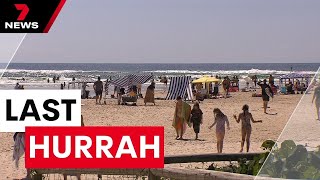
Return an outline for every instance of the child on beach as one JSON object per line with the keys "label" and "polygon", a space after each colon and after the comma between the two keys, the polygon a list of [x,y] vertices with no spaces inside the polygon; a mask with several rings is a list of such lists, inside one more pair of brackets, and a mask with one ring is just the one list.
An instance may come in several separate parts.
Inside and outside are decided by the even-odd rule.
{"label": "child on beach", "polygon": [[235,118],[237,123],[239,123],[241,120],[241,131],[242,137],[240,153],[241,151],[242,153],[245,141],[247,142],[247,152],[249,152],[250,146],[250,142],[251,130],[252,130],[250,121],[252,121],[252,123],[256,123],[258,122],[262,123],[262,121],[261,120],[257,121],[254,120],[252,115],[249,111],[249,107],[248,105],[244,105],[242,109],[243,111],[243,112],[239,114],[238,119],[236,115],[234,115],[234,119]]}
{"label": "child on beach", "polygon": [[223,142],[225,134],[225,124],[227,124],[227,129],[230,130],[229,122],[227,117],[220,109],[216,108],[213,110],[214,116],[214,123],[208,128],[211,129],[215,124],[216,126],[216,131],[217,145],[217,149],[218,153],[222,153],[223,146]]}
{"label": "child on beach", "polygon": [[196,137],[195,140],[198,140],[198,134],[200,131],[200,126],[202,123],[202,117],[203,113],[200,108],[198,103],[197,101],[194,105],[192,110],[191,111],[191,122],[193,125],[194,132],[196,133]]}

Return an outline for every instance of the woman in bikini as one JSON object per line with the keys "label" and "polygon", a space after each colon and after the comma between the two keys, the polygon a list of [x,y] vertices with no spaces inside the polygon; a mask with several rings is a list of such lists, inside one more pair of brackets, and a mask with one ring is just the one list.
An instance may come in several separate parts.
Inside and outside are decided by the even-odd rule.
{"label": "woman in bikini", "polygon": [[214,123],[208,128],[211,129],[215,124],[216,126],[216,131],[217,145],[217,149],[218,153],[222,153],[223,146],[223,142],[225,134],[225,124],[227,124],[227,129],[230,130],[229,122],[227,116],[223,114],[221,110],[217,108],[216,107],[213,111],[214,115]]}
{"label": "woman in bikini", "polygon": [[254,122],[252,123],[262,122],[261,120],[257,121],[254,120],[252,115],[249,111],[249,107],[248,105],[244,105],[242,109],[243,111],[243,112],[239,114],[238,119],[236,115],[234,115],[234,117],[238,124],[241,120],[241,129],[242,135],[241,148],[240,152],[243,152],[243,149],[245,141],[247,142],[247,152],[249,152],[250,144],[250,140],[251,132],[252,130],[250,121]]}

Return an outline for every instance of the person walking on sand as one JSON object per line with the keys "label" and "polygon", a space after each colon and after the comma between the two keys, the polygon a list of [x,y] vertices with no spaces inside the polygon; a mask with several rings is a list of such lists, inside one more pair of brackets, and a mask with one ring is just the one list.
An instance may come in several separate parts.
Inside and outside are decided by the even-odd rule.
{"label": "person walking on sand", "polygon": [[270,73],[269,80],[269,84],[270,86],[274,86],[274,78]]}
{"label": "person walking on sand", "polygon": [[227,129],[230,130],[229,122],[227,117],[220,109],[216,108],[213,110],[214,116],[214,123],[208,128],[211,129],[215,124],[216,126],[216,131],[217,145],[217,149],[218,153],[222,153],[224,137],[225,135],[225,124],[227,124]]}
{"label": "person walking on sand", "polygon": [[213,93],[214,96],[216,99],[219,94],[219,82],[215,82],[214,84],[214,88]]}
{"label": "person walking on sand", "polygon": [[224,91],[225,92],[224,96],[226,99],[229,93],[230,81],[229,82],[228,77],[224,77],[224,79],[222,83]]}
{"label": "person walking on sand", "polygon": [[252,80],[254,83],[255,89],[257,85],[257,76],[255,74],[253,77],[252,75]]}
{"label": "person walking on sand", "polygon": [[252,129],[250,121],[252,121],[252,123],[258,123],[258,122],[262,123],[262,121],[261,120],[257,121],[254,120],[252,115],[249,111],[249,107],[248,105],[244,105],[242,109],[243,111],[243,112],[239,114],[238,119],[236,115],[233,116],[238,124],[241,120],[241,132],[242,136],[241,147],[240,152],[243,152],[243,149],[245,141],[246,141],[247,152],[249,152],[250,146],[250,138]]}
{"label": "person walking on sand", "polygon": [[270,99],[269,95],[270,96],[273,96],[273,92],[271,88],[267,83],[267,81],[268,80],[264,79],[262,85],[261,82],[258,82],[258,85],[261,87],[262,91],[262,95],[263,103],[264,113],[267,114],[268,103]]}
{"label": "person walking on sand", "polygon": [[96,94],[96,104],[98,104],[98,98],[99,100],[99,104],[101,104],[102,95],[103,89],[103,83],[100,78],[99,76],[98,79],[94,84],[93,87]]}
{"label": "person walking on sand", "polygon": [[189,118],[190,120],[191,109],[190,105],[185,102],[183,102],[181,97],[179,95],[176,100],[177,100],[174,115],[172,126],[175,128],[176,132],[176,138],[177,140],[181,140],[183,139],[183,135],[185,132]]}
{"label": "person walking on sand", "polygon": [[197,101],[194,105],[192,110],[191,111],[191,122],[193,125],[194,133],[195,131],[196,135],[195,140],[198,140],[198,135],[200,131],[200,125],[204,122],[202,121],[203,117],[203,113],[199,106],[199,104]]}
{"label": "person walking on sand", "polygon": [[317,120],[320,120],[320,111],[319,113],[320,109],[320,84],[315,88],[314,93],[312,100],[312,103],[316,102],[315,103],[317,117]]}
{"label": "person walking on sand", "polygon": [[151,85],[148,86],[145,97],[144,96],[144,101],[145,105],[148,103],[153,103],[155,105],[154,95],[155,83],[153,82],[152,81]]}

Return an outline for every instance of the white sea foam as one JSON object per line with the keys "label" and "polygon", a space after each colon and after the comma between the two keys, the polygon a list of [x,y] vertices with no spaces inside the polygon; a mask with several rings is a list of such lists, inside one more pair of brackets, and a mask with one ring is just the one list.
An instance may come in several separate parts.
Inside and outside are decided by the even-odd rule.
{"label": "white sea foam", "polygon": [[[176,74],[196,74],[200,75],[204,74],[217,75],[242,75],[240,74],[246,75],[244,74],[251,75],[270,75],[268,74],[277,75],[281,75],[291,73],[291,71],[287,71],[269,70],[252,69],[248,70],[222,70],[204,71],[200,71],[182,70],[165,70],[147,71],[143,71],[147,73],[151,73]],[[311,74],[315,74],[317,72],[311,71],[303,71],[305,72],[298,71],[301,73]]]}

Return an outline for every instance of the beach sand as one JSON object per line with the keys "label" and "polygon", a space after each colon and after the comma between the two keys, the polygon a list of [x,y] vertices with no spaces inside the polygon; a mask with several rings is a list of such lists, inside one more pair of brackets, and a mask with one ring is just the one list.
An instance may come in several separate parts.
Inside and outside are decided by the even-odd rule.
{"label": "beach sand", "polygon": [[[199,136],[200,141],[194,141],[195,135],[192,128],[188,128],[184,137],[187,140],[175,140],[176,135],[172,123],[175,105],[175,101],[156,100],[156,106],[150,105],[144,106],[143,99],[138,100],[137,106],[125,106],[117,105],[116,99],[107,99],[107,105],[96,105],[94,99],[82,100],[82,113],[84,117],[84,122],[86,126],[165,126],[165,155],[186,154],[211,153],[217,152],[216,148],[215,127],[210,130],[208,128],[213,122],[213,108],[220,108],[229,118],[231,130],[226,131],[223,153],[239,152],[240,148],[241,134],[240,124],[236,123],[232,114],[239,114],[243,104],[248,104],[255,120],[262,120],[264,123],[257,123],[252,125],[251,145],[251,152],[263,151],[259,148],[263,142],[268,139],[276,140],[284,127],[300,99],[302,95],[276,95],[274,99],[270,101],[268,111],[272,113],[278,113],[275,115],[267,115],[263,113],[262,100],[260,97],[251,97],[252,92],[238,92],[231,93],[232,97],[225,99],[212,99],[206,100],[200,103],[200,107],[204,113],[204,117]],[[16,169],[12,160],[13,133],[0,133],[0,155],[1,179],[8,179],[21,178],[25,176],[24,162],[24,158],[21,159],[20,168]],[[162,91],[156,91],[156,97],[164,97],[165,93]]]}

